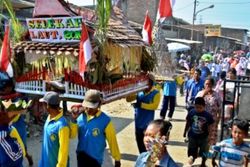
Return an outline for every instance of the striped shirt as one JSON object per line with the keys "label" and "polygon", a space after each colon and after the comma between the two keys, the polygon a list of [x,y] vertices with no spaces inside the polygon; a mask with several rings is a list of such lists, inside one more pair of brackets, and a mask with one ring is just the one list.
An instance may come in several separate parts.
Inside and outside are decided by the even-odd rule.
{"label": "striped shirt", "polygon": [[219,152],[221,159],[220,157],[219,166],[222,167],[240,167],[244,165],[244,157],[250,159],[250,146],[244,142],[240,145],[236,145],[233,143],[233,139],[231,138],[232,139],[227,139],[222,141],[211,148],[216,152]]}

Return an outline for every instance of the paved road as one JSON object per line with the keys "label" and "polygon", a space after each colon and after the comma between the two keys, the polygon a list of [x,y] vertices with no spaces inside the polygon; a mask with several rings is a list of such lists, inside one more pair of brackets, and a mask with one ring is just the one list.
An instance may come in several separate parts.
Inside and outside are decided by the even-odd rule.
{"label": "paved road", "polygon": [[[103,111],[111,111],[107,113],[112,117],[112,121],[113,121],[116,128],[118,141],[122,158],[121,162],[123,167],[133,167],[136,159],[138,155],[138,152],[135,140],[134,129],[133,109],[130,104],[123,99],[110,104],[106,105],[102,107]],[[184,98],[179,96],[178,95],[177,101],[178,105],[174,114],[172,124],[173,122],[173,128],[170,135],[170,140],[168,148],[170,154],[177,163],[181,166],[186,163],[187,159],[186,150],[187,146],[183,139],[182,135],[184,127],[185,121],[186,111],[184,108]],[[32,136],[31,138],[28,138],[28,150],[32,155],[35,163],[34,167],[38,166],[39,157],[40,157],[41,140],[41,136],[39,135],[36,137]],[[77,143],[77,139],[71,140],[70,149],[70,167],[76,167],[76,157],[75,152]],[[113,161],[109,153],[109,149],[107,147],[106,152],[105,160],[103,166],[104,167],[112,167]],[[156,118],[159,118],[159,108],[156,112]],[[24,166],[27,167],[27,162],[25,159]],[[196,162],[199,163],[199,160]]]}

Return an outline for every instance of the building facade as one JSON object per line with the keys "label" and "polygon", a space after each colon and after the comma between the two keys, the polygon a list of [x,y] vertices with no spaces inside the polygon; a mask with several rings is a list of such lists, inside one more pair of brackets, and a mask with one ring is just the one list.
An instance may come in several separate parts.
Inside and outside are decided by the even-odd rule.
{"label": "building facade", "polygon": [[121,2],[121,7],[125,14],[127,15],[128,19],[129,20],[137,23],[142,24],[144,23],[145,15],[145,14],[148,9],[149,15],[153,23],[155,22],[157,13],[158,6],[159,0],[120,0]]}

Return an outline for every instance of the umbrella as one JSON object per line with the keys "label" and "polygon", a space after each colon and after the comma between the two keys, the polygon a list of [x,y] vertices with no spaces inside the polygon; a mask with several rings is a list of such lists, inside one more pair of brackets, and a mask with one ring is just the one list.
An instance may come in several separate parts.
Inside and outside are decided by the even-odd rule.
{"label": "umbrella", "polygon": [[183,43],[170,42],[172,43],[169,43],[167,44],[169,52],[175,52],[186,51],[191,49],[190,46],[182,44]]}
{"label": "umbrella", "polygon": [[205,53],[207,54],[203,54],[201,58],[203,61],[211,61],[213,58],[211,54]]}

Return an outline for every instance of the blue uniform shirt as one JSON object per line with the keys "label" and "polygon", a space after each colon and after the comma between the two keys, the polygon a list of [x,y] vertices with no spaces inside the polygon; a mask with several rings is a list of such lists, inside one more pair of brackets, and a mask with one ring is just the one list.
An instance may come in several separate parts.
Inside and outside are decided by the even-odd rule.
{"label": "blue uniform shirt", "polygon": [[189,79],[191,80],[188,80],[186,87],[187,91],[186,96],[186,102],[188,106],[192,106],[194,102],[196,96],[198,92],[202,90],[204,87],[204,82],[201,78],[197,83],[194,79]]}
{"label": "blue uniform shirt", "polygon": [[[62,115],[59,119],[53,120],[55,119],[50,120],[48,115],[48,117],[44,126],[44,131],[42,148],[42,152],[41,159],[39,163],[39,167],[56,167],[56,166],[58,162],[59,148],[60,148],[59,139],[59,132],[62,128],[67,127],[68,127],[68,123],[66,119]],[[67,163],[67,166],[69,166],[69,160]]]}
{"label": "blue uniform shirt", "polygon": [[86,153],[93,158],[99,162],[99,164],[102,164],[104,155],[104,151],[106,146],[106,141],[105,130],[107,126],[111,120],[110,119],[105,113],[101,112],[99,116],[95,116],[95,118],[88,120],[86,114],[82,114],[77,118],[78,130],[78,139],[79,141],[77,147],[77,152],[81,152],[81,151]]}
{"label": "blue uniform shirt", "polygon": [[160,92],[157,90],[153,90],[148,95],[147,93],[146,96],[144,92],[139,92],[137,96],[137,99],[135,107],[135,127],[138,129],[142,129],[142,130],[146,129],[148,125],[154,118],[154,113],[156,113],[152,110],[148,110],[141,108],[141,103],[151,103],[153,100],[156,94]]}
{"label": "blue uniform shirt", "polygon": [[8,134],[8,136],[2,139],[0,139],[0,167],[22,167],[23,155],[23,153],[21,147],[18,143],[16,139],[9,136],[14,127],[10,126],[0,126],[0,131],[6,131]]}
{"label": "blue uniform shirt", "polygon": [[25,120],[25,116],[21,114],[18,119],[17,121],[12,124],[17,130],[25,146],[28,146],[26,145],[27,143],[27,133]]}
{"label": "blue uniform shirt", "polygon": [[166,81],[163,86],[163,92],[164,96],[176,96],[176,82],[174,81]]}

